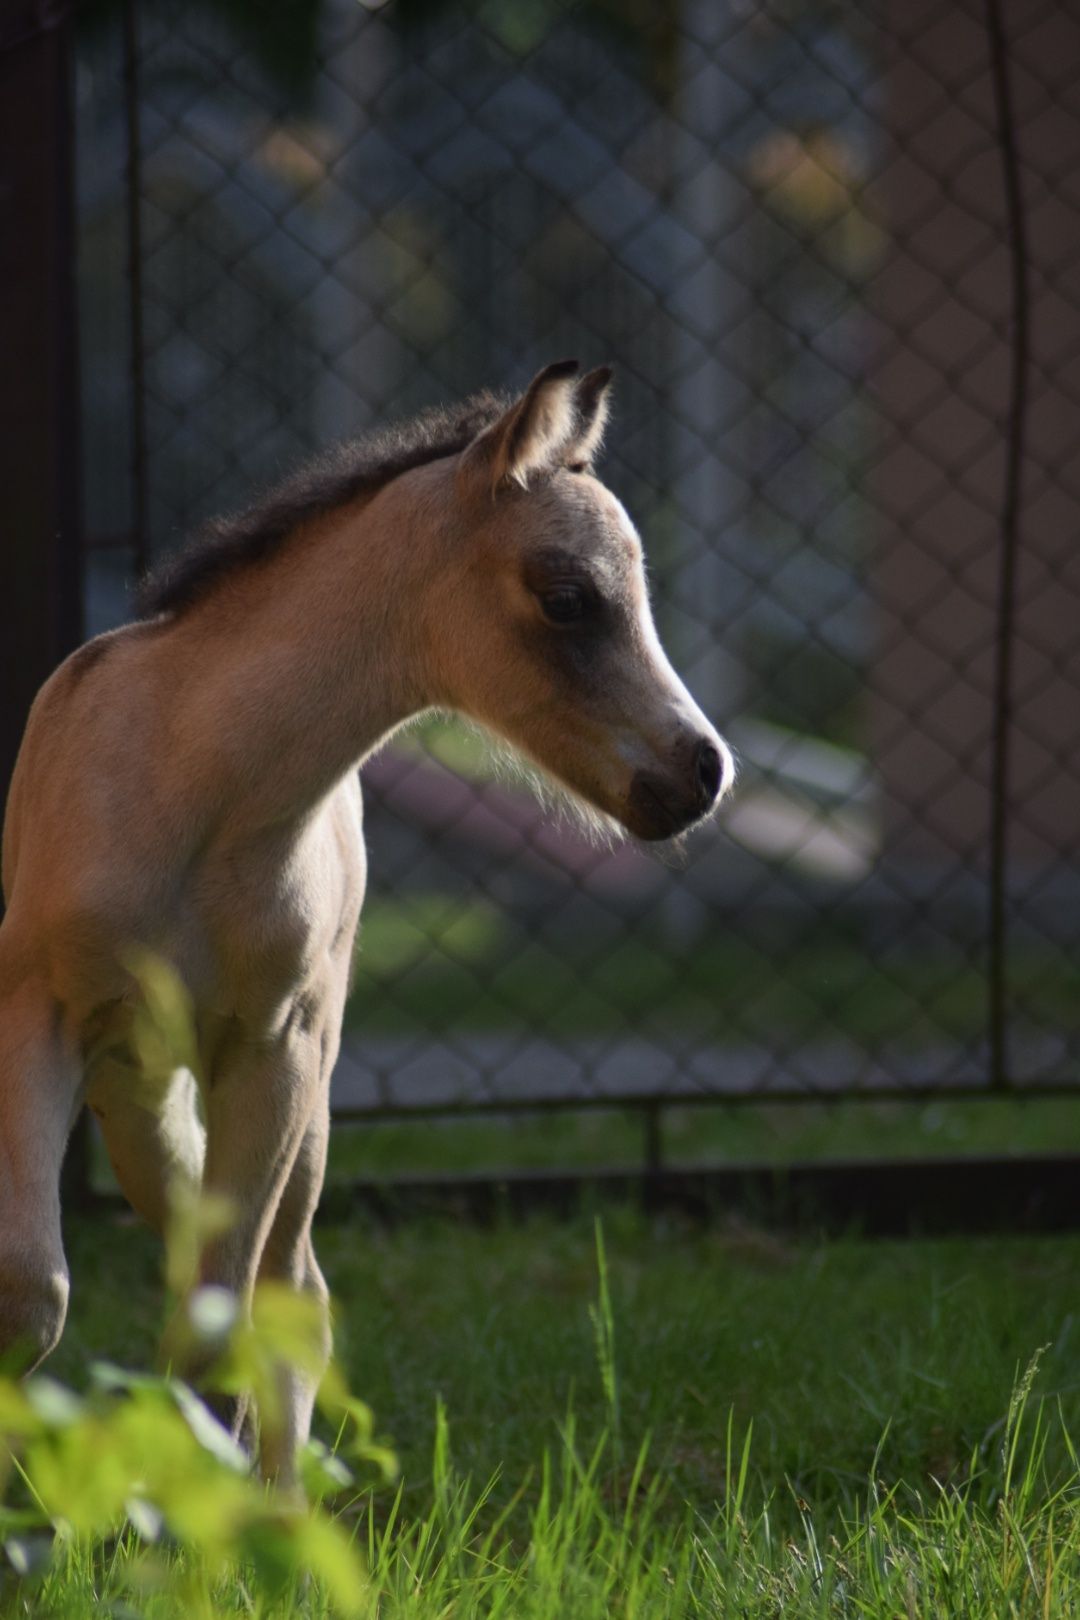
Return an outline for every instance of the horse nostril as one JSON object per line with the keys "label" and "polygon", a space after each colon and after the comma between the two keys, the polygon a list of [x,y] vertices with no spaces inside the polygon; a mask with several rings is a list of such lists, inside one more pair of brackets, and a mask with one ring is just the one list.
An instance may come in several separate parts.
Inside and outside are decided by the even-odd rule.
{"label": "horse nostril", "polygon": [[722,771],[721,758],[718,750],[711,742],[704,740],[697,746],[695,762],[696,776],[703,805],[708,807],[713,804],[719,792]]}

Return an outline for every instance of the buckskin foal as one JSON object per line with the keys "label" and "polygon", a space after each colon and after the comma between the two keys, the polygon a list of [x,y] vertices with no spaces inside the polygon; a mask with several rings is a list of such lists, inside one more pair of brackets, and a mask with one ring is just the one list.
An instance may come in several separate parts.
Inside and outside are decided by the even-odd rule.
{"label": "buckskin foal", "polygon": [[[226,1199],[236,1219],[203,1250],[198,1278],[249,1299],[257,1279],[282,1279],[320,1301],[329,1353],[328,1299],[309,1232],[325,1169],[329,1090],[366,874],[357,766],[409,718],[433,707],[462,711],[508,740],[610,823],[646,840],[674,836],[710,811],[731,780],[731,757],[668,664],[651,622],[638,537],[621,504],[591,472],[606,415],[610,371],[550,365],[509,405],[487,394],[336,451],[241,517],[218,523],[148,587],[141,620],[88,642],[55,672],[35,701],[10,790],[3,841],[4,922],[0,928],[0,1352],[31,1367],[58,1342],[69,1297],[57,1185],[66,1138],[84,1100],[98,1118],[119,1183],[131,1205],[160,1230],[178,1177]],[[174,964],[192,996],[200,1066],[153,1085],[137,1072],[130,1031],[137,984],[123,965],[133,944]],[[262,1441],[263,1471],[285,1476],[310,1425],[314,1387],[297,1373],[286,1393],[285,1429]],[[242,1401],[218,1406],[237,1432]]]}

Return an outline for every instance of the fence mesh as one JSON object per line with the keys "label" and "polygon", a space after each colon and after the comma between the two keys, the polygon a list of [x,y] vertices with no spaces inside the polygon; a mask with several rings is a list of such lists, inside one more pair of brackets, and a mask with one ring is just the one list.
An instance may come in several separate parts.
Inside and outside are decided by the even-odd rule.
{"label": "fence mesh", "polygon": [[364,770],[372,878],[336,1096],[342,1110],[719,1097],[830,1096],[1075,1085],[1080,1044],[1080,704],[1079,420],[1080,18],[1051,1],[994,2],[839,5],[828,0],[534,0],[527,5],[342,0],[100,3],[83,11],[78,83],[85,470],[91,631],[122,620],[137,568],[331,440],[484,385],[511,386],[567,353],[617,366],[617,406],[604,470],[645,537],[658,621],[674,662],[741,758],[737,794],[676,865],[629,846],[601,851],[550,818],[459,723],[429,719]]}

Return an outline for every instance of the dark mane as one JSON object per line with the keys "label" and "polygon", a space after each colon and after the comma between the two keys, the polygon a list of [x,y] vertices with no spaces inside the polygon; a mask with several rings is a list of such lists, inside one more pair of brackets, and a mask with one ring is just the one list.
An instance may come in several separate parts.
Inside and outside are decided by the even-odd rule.
{"label": "dark mane", "polygon": [[140,618],[182,611],[211,591],[223,577],[275,554],[303,522],[378,489],[408,471],[464,449],[473,438],[500,415],[506,403],[486,390],[455,406],[428,410],[409,420],[336,447],[303,466],[278,487],[238,515],[210,520],[180,551],[163,561],[140,586],[136,600]]}

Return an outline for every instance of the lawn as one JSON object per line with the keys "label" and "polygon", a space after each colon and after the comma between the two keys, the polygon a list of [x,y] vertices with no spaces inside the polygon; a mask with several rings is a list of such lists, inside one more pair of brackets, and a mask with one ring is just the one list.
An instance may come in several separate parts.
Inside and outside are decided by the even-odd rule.
{"label": "lawn", "polygon": [[[948,1156],[1059,1153],[1080,1148],[1080,1097],[1016,1098],[993,1097],[904,1101],[847,1100],[834,1102],[669,1105],[657,1121],[664,1163],[696,1168],[755,1163],[781,1165],[802,1160],[924,1158]],[[329,1177],[332,1182],[544,1170],[641,1168],[645,1151],[645,1118],[630,1106],[484,1116],[469,1112],[431,1119],[393,1118],[337,1125],[331,1139]]]}
{"label": "lawn", "polygon": [[[374,1616],[868,1616],[1070,1616],[1080,1605],[1080,1475],[1068,1432],[1080,1433],[1080,1239],[875,1243],[770,1233],[736,1225],[701,1228],[612,1208],[603,1211],[604,1269],[591,1219],[476,1228],[446,1220],[387,1229],[361,1224],[323,1228],[318,1244],[337,1303],[339,1352],[354,1389],[370,1403],[401,1461],[401,1488],[342,1502],[340,1522],[355,1531],[372,1579],[359,1611]],[[95,1356],[149,1364],[160,1313],[157,1248],[139,1227],[114,1219],[68,1223],[75,1288],[71,1324],[51,1371],[78,1385]],[[130,1536],[113,1547],[106,1576],[90,1552],[20,1608],[28,1590],[9,1587],[6,1613],[80,1612],[89,1590],[129,1605],[117,1614],[173,1614],[163,1591],[150,1600],[123,1585],[134,1554]],[[218,1587],[213,1612],[262,1612],[251,1580]],[[318,1584],[274,1612],[323,1612]],[[1041,1351],[1025,1411],[1009,1405],[1018,1380]]]}
{"label": "lawn", "polygon": [[[614,915],[603,923],[521,922],[486,900],[422,892],[405,898],[370,897],[361,923],[355,989],[346,1011],[346,1026],[356,1032],[383,1035],[511,1030],[554,1033],[560,1038],[618,1032],[725,1045],[759,1041],[780,1052],[812,1037],[843,1038],[868,1046],[913,1051],[970,1043],[985,1033],[987,998],[985,954],[958,941],[869,943],[856,930],[827,921],[785,926],[783,941],[717,928],[697,940],[673,940],[654,920],[633,927]],[[1015,1031],[1030,1041],[1041,1030],[1076,1036],[1080,975],[1075,958],[1049,944],[1014,949],[1006,966]]]}
{"label": "lawn", "polygon": [[[746,905],[688,919],[674,890],[637,916],[605,903],[601,890],[582,909],[573,877],[550,872],[544,904],[516,908],[499,893],[499,859],[491,858],[492,894],[464,879],[452,892],[410,886],[408,870],[396,872],[385,889],[376,850],[359,936],[355,990],[346,1011],[347,1028],[376,1035],[455,1034],[495,1030],[532,1031],[558,1036],[627,1033],[719,1044],[761,1042],[780,1052],[813,1038],[844,1038],[874,1049],[935,1052],[985,1036],[988,996],[985,921],[981,915],[954,916],[946,906],[897,900],[892,912],[869,909],[859,894],[820,894],[804,912],[793,875],[790,910],[778,919],[769,907]],[[1029,1044],[1042,1036],[1080,1038],[1080,965],[1073,950],[1014,927],[1005,966],[1013,1032]],[[482,783],[507,773],[506,755],[473,727],[434,718],[398,736],[397,751],[436,760],[467,781]],[[791,735],[791,747],[816,740]]]}

